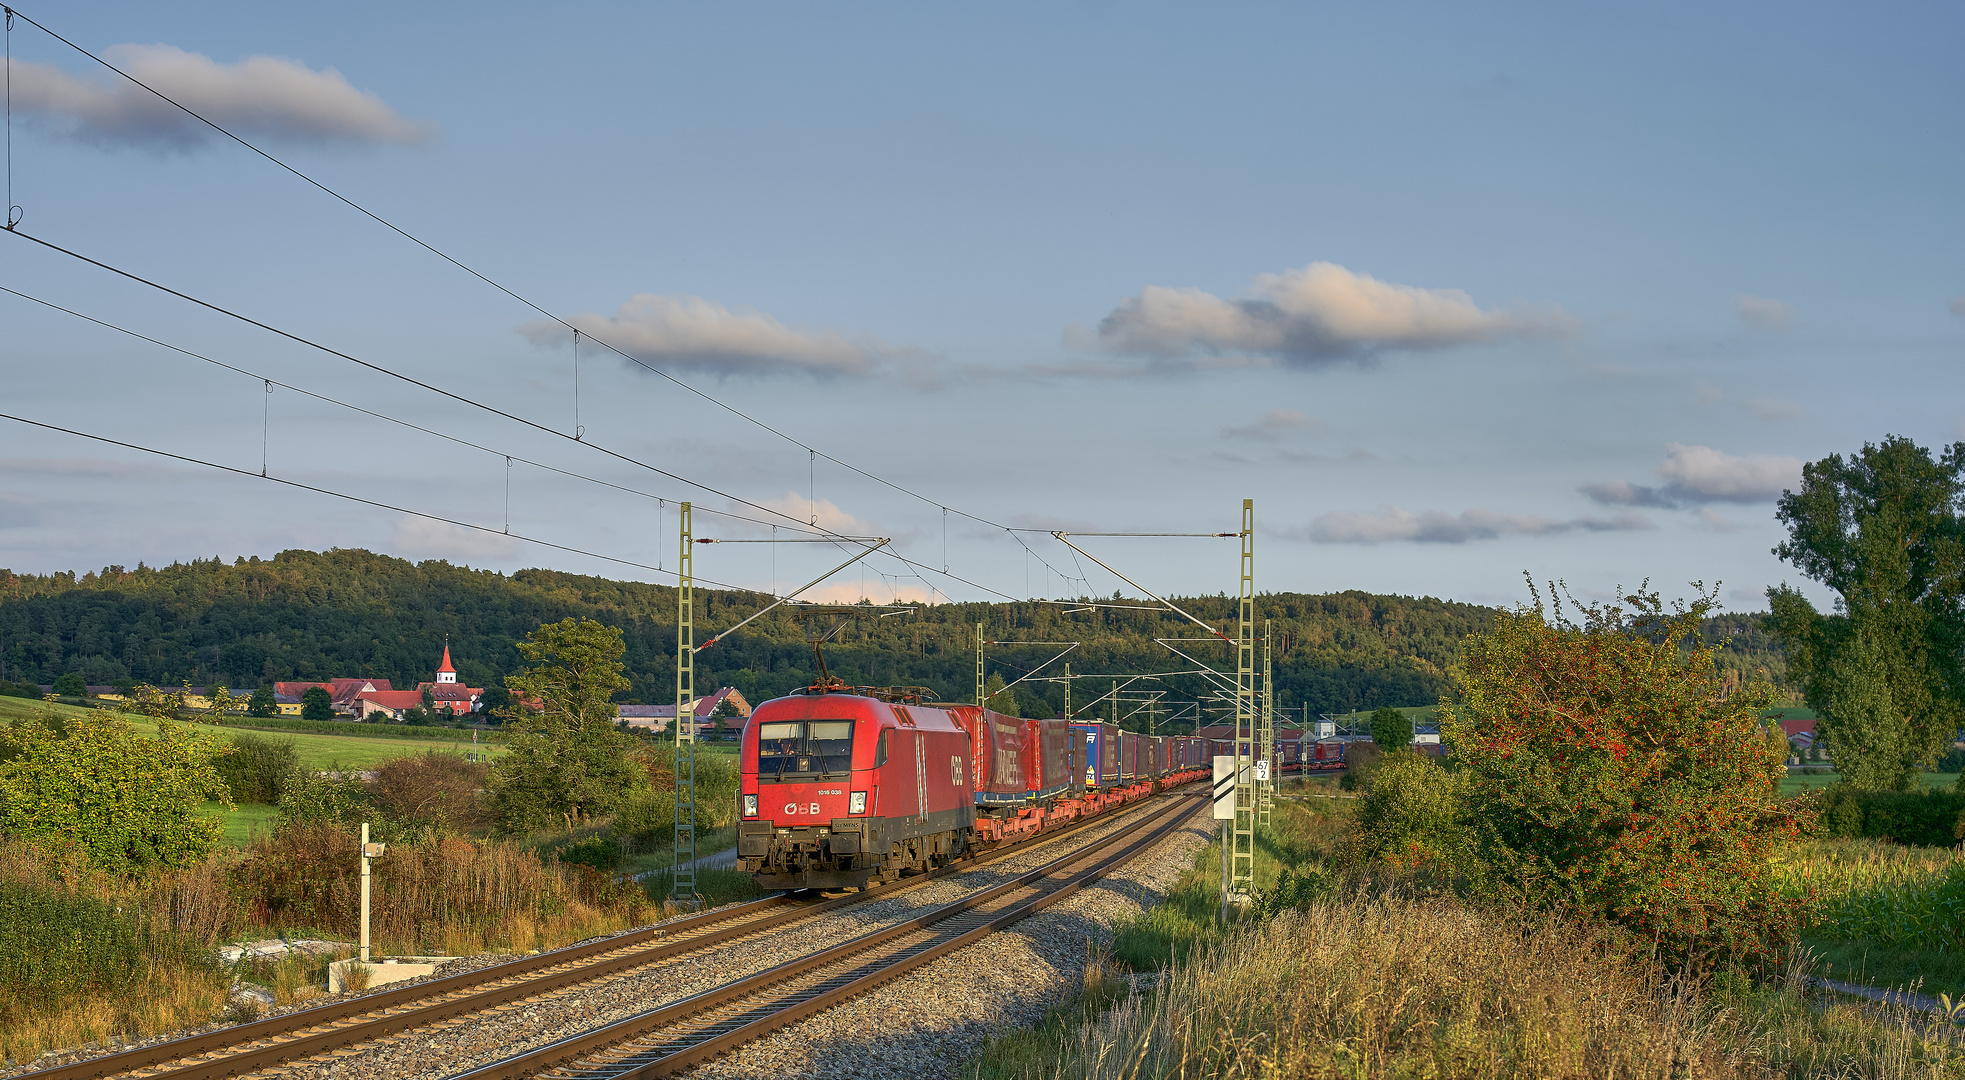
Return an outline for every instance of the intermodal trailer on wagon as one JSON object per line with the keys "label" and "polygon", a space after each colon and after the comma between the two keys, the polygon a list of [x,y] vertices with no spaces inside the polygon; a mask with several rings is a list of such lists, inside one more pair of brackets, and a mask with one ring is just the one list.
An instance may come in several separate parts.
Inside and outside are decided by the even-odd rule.
{"label": "intermodal trailer on wagon", "polygon": [[[1202,776],[1201,770],[1155,769],[1152,750],[1144,750],[1148,770],[1087,793],[1086,770],[1099,771],[1066,720],[1026,720],[970,705],[927,704],[893,689],[818,686],[758,705],[747,724],[740,748],[739,865],[768,889],[831,889],[857,887],[946,864],[970,851],[1016,842],[1052,827],[1144,797],[1165,781],[1182,782]],[[1111,742],[1118,749],[1131,739],[1136,756],[1146,737],[1117,731]]]}
{"label": "intermodal trailer on wagon", "polygon": [[1071,723],[1071,730],[1082,743],[1084,753],[1085,787],[1092,789],[1107,788],[1117,785],[1121,778],[1121,762],[1120,731],[1116,725],[1101,723]]}

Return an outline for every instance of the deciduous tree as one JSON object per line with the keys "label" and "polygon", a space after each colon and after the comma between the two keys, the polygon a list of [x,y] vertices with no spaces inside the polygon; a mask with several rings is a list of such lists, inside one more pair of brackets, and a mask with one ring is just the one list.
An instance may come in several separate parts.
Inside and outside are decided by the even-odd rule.
{"label": "deciduous tree", "polygon": [[332,702],[332,696],[326,688],[319,686],[311,686],[303,693],[301,702],[302,706],[301,715],[303,719],[318,721],[333,720],[335,715]]}
{"label": "deciduous tree", "polygon": [[257,718],[268,718],[278,715],[278,704],[273,690],[270,685],[263,684],[251,694],[247,708],[247,715]]}
{"label": "deciduous tree", "polygon": [[1405,714],[1395,707],[1380,707],[1372,713],[1369,720],[1373,741],[1386,752],[1392,752],[1406,748],[1413,742],[1413,731],[1411,722]]}
{"label": "deciduous tree", "polygon": [[1789,647],[1789,670],[1819,714],[1818,729],[1845,780],[1864,788],[1906,790],[1957,732],[1965,718],[1965,673],[1959,652],[1965,644],[1965,546],[1961,546],[1960,500],[1965,499],[1965,443],[1955,443],[1936,456],[1905,437],[1892,436],[1846,459],[1837,454],[1805,465],[1801,489],[1784,493],[1776,513],[1790,534],[1773,552],[1837,594],[1837,610],[1821,614],[1800,592],[1784,585],[1768,591],[1776,628]]}
{"label": "deciduous tree", "polygon": [[505,730],[512,735],[508,753],[495,764],[493,778],[501,824],[511,832],[573,824],[592,816],[610,813],[647,781],[645,772],[629,759],[634,740],[615,729],[618,711],[611,698],[630,684],[622,675],[622,631],[595,621],[571,618],[542,626],[516,647],[532,665],[505,681],[515,700],[505,713]]}

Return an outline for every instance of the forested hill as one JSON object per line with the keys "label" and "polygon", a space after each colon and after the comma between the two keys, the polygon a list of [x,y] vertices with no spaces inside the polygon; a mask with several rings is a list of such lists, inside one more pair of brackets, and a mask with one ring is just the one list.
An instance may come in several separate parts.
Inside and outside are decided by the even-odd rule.
{"label": "forested hill", "polygon": [[[463,681],[493,686],[522,663],[513,644],[543,622],[583,615],[624,629],[633,700],[672,701],[675,589],[537,569],[506,575],[431,561],[418,564],[359,550],[287,551],[270,560],[206,561],[85,574],[17,575],[0,569],[0,680],[47,683],[70,671],[97,685],[132,679],[162,685],[221,683],[239,689],[279,680],[356,676],[388,678],[401,688],[429,679],[446,637]],[[1488,626],[1494,609],[1448,601],[1349,592],[1329,595],[1264,594],[1257,617],[1276,620],[1278,704],[1287,712],[1341,712],[1383,704],[1420,705],[1436,701],[1465,636]],[[977,603],[923,607],[910,615],[850,619],[826,653],[832,672],[853,683],[922,685],[958,701],[974,696],[975,623],[993,640],[1081,641],[1069,659],[1076,673],[1169,672],[1188,666],[1152,639],[1196,636],[1200,629],[1151,612],[1103,609],[1071,611],[1042,603]],[[697,688],[734,685],[756,702],[810,682],[815,672],[804,623],[782,608],[698,656]],[[1780,659],[1756,616],[1726,616],[1709,626],[1709,637],[1729,643],[1727,665],[1782,676]],[[768,599],[755,593],[699,589],[695,621],[699,642],[754,611]],[[1003,645],[989,649],[989,670],[1011,679],[1057,650]],[[1218,627],[1232,626],[1235,600],[1221,596],[1175,600]],[[1026,684],[1015,689],[1024,711],[1034,714],[1063,705],[1061,686]],[[1233,666],[1228,646],[1196,642],[1180,646],[1215,666]],[[1204,692],[1201,679],[1170,679],[1175,700]],[[1080,682],[1076,699],[1104,688]]]}

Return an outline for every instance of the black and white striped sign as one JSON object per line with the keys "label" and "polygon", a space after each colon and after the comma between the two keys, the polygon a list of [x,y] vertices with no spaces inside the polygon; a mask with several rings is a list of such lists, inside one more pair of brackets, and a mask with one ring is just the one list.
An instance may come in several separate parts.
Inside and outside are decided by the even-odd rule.
{"label": "black and white striped sign", "polygon": [[1213,757],[1213,819],[1232,821],[1235,817],[1235,756],[1224,755]]}

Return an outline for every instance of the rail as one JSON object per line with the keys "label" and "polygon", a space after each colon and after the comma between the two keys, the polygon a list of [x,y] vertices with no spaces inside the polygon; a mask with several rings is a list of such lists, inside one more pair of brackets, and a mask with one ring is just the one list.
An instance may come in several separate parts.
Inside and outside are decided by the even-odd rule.
{"label": "rail", "polygon": [[145,1069],[147,1080],[218,1080],[438,1022],[716,946],[741,937],[919,887],[935,880],[1028,852],[1032,844],[1057,842],[1113,820],[1113,814],[1099,814],[1032,838],[960,859],[940,868],[825,901],[798,900],[783,892],[743,904],[670,920],[654,926],[473,971],[339,1001],[194,1036],[138,1047],[20,1075],[19,1080],[92,1080]]}

